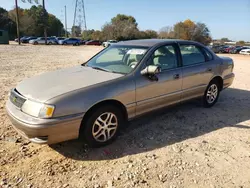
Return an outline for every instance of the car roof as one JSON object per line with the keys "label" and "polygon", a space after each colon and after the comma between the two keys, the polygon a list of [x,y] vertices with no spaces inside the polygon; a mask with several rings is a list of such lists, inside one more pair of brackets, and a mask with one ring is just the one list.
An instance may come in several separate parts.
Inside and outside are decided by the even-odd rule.
{"label": "car roof", "polygon": [[170,42],[184,42],[197,43],[193,41],[182,40],[178,39],[141,39],[139,40],[133,40],[125,41],[121,41],[113,45],[133,45],[138,46],[151,47],[158,44]]}

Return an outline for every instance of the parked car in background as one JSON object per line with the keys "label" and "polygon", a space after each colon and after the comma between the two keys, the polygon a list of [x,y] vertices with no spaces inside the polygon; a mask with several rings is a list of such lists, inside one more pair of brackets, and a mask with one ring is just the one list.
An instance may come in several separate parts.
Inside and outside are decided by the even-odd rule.
{"label": "parked car in background", "polygon": [[231,53],[229,52],[235,48],[236,47],[232,46],[230,46],[228,47],[223,49],[223,53]]}
{"label": "parked car in background", "polygon": [[76,38],[68,38],[64,40],[59,40],[59,44],[64,45],[70,45],[79,46],[81,44],[81,40]]}
{"label": "parked car in background", "polygon": [[245,55],[250,55],[250,48],[246,49],[242,49],[239,53]]}
{"label": "parked car in background", "polygon": [[119,41],[113,40],[109,40],[107,41],[102,43],[103,46],[106,47],[110,46],[112,43],[117,43]]}
{"label": "parked car in background", "polygon": [[239,47],[232,50],[233,55],[234,54],[239,54],[241,50],[248,49],[250,48],[250,47]]}
{"label": "parked car in background", "polygon": [[87,45],[101,45],[101,42],[97,40],[91,40],[89,41],[88,41],[84,44]]}
{"label": "parked car in background", "polygon": [[212,107],[217,101],[222,90],[230,86],[235,78],[233,73],[234,63],[232,59],[227,57],[219,57],[206,47],[199,43],[190,41],[175,40],[149,39],[147,40],[137,40],[121,42],[114,44],[100,52],[84,64],[40,75],[24,80],[11,90],[8,100],[6,104],[7,113],[16,130],[33,142],[41,144],[49,144],[56,143],[80,137],[90,146],[97,147],[111,143],[117,136],[121,128],[129,120],[151,111],[199,97],[202,99],[204,107]]}
{"label": "parked car in background", "polygon": [[81,44],[83,45],[87,44],[85,43],[91,40],[89,40],[81,40]]}
{"label": "parked car in background", "polygon": [[[28,38],[30,36],[24,36],[20,38],[20,42],[21,41],[24,39]],[[17,38],[13,41],[18,42],[18,38]]]}
{"label": "parked car in background", "polygon": [[[39,38],[32,40],[29,41],[29,43],[34,45],[41,44],[45,44],[45,37],[39,37]],[[50,37],[48,37],[47,40],[47,44],[49,45],[53,44],[57,44],[55,40],[54,42],[54,39],[50,39]]]}
{"label": "parked car in background", "polygon": [[34,40],[38,38],[36,37],[26,37],[28,38],[24,38],[20,40],[22,43],[29,43],[30,40]]}
{"label": "parked car in background", "polygon": [[65,40],[67,38],[63,37],[56,37],[57,41],[59,42],[61,40]]}
{"label": "parked car in background", "polygon": [[221,49],[224,45],[214,45],[216,46],[212,46],[211,48],[214,53],[219,53]]}
{"label": "parked car in background", "polygon": [[224,46],[222,46],[219,51],[219,53],[227,53],[227,50],[231,47],[227,45]]}
{"label": "parked car in background", "polygon": [[48,44],[58,44],[58,41],[56,37],[49,37],[46,39],[50,41],[48,42],[46,43]]}

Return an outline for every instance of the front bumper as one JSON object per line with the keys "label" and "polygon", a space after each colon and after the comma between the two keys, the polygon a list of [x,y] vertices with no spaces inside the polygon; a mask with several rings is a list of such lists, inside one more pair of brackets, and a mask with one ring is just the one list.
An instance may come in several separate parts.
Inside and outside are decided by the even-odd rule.
{"label": "front bumper", "polygon": [[64,141],[78,138],[80,125],[84,114],[79,114],[62,117],[58,118],[46,119],[42,119],[33,117],[24,113],[14,105],[8,99],[6,106],[7,113],[12,123],[14,128],[23,136],[28,139],[32,142],[40,144],[52,144],[62,142]]}

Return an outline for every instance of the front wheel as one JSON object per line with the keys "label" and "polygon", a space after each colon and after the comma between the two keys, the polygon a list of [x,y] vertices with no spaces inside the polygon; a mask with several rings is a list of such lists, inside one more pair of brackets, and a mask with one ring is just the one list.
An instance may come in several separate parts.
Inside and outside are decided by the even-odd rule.
{"label": "front wheel", "polygon": [[100,147],[108,144],[115,140],[124,121],[123,117],[124,117],[121,112],[121,110],[114,106],[108,106],[103,106],[93,111],[86,120],[82,123],[80,131],[80,138],[82,138],[89,146],[94,147]]}
{"label": "front wheel", "polygon": [[203,97],[203,101],[204,107],[207,107],[208,108],[213,106],[217,101],[219,97],[220,91],[218,82],[215,80],[211,82],[210,83],[207,88],[205,92]]}

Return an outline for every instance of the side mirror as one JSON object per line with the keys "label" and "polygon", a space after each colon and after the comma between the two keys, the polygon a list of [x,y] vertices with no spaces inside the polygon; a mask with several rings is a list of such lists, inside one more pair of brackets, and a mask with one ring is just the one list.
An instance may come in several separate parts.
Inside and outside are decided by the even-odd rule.
{"label": "side mirror", "polygon": [[141,75],[154,75],[161,72],[161,67],[160,66],[150,65],[148,66],[144,69],[141,71]]}

